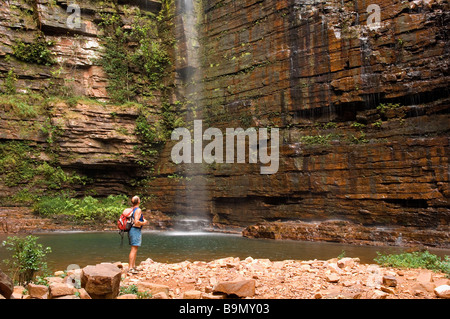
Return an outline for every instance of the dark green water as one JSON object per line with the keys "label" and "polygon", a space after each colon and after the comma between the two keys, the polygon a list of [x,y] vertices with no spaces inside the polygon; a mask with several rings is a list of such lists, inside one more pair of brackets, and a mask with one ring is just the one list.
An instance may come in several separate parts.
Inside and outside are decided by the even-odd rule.
{"label": "dark green water", "polygon": [[[217,233],[150,232],[144,232],[142,246],[138,251],[137,264],[148,258],[158,262],[168,262],[173,263],[187,260],[192,261],[209,261],[230,256],[244,259],[249,256],[256,258],[267,258],[273,261],[290,259],[301,260],[320,259],[324,260],[336,257],[344,251],[347,257],[359,257],[363,263],[372,263],[377,251],[385,253],[403,253],[407,248],[395,247],[382,247],[360,246],[332,243],[328,243],[293,241],[284,240],[280,241],[244,238],[239,235],[233,235]],[[50,246],[53,250],[47,257],[47,262],[50,270],[66,270],[68,265],[75,264],[81,267],[102,262],[128,262],[129,244],[125,234],[123,246],[117,232],[60,232],[58,233],[35,234],[39,238],[38,242],[45,247]],[[430,249],[431,252],[441,256],[450,255],[450,249]],[[0,247],[0,260],[7,258],[9,253],[4,247]],[[0,235],[0,241],[6,240],[7,235]]]}

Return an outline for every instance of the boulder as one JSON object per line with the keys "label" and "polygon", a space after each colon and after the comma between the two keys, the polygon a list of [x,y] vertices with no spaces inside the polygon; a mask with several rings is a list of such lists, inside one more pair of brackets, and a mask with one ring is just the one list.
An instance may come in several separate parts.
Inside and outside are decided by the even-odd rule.
{"label": "boulder", "polygon": [[11,278],[10,278],[0,270],[0,295],[4,296],[6,299],[10,299],[11,296],[14,290],[14,284]]}
{"label": "boulder", "polygon": [[118,296],[119,292],[121,276],[121,270],[116,265],[104,263],[106,264],[99,264],[95,266],[87,266],[83,269],[81,279],[81,287],[85,289],[92,299],[114,299]]}
{"label": "boulder", "polygon": [[164,285],[157,284],[148,282],[140,282],[136,284],[136,285],[138,289],[138,292],[147,292],[151,294],[153,296],[161,292],[166,293],[164,294],[169,295],[169,287]]}
{"label": "boulder", "polygon": [[30,283],[27,286],[28,293],[31,298],[38,299],[48,299],[49,289],[47,286],[43,285],[38,285]]}
{"label": "boulder", "polygon": [[73,287],[64,283],[56,283],[54,282],[49,284],[50,297],[53,299],[60,297],[74,294],[75,290]]}
{"label": "boulder", "polygon": [[256,282],[253,278],[248,280],[230,281],[224,282],[220,282],[213,287],[213,293],[224,293],[228,295],[235,295],[239,297],[251,297],[255,295],[255,290]]}
{"label": "boulder", "polygon": [[14,286],[14,290],[12,294],[11,299],[23,299],[24,297],[24,293],[26,290],[26,288],[22,286]]}
{"label": "boulder", "polygon": [[450,299],[450,286],[448,285],[442,285],[435,288],[434,291],[437,297],[441,298]]}

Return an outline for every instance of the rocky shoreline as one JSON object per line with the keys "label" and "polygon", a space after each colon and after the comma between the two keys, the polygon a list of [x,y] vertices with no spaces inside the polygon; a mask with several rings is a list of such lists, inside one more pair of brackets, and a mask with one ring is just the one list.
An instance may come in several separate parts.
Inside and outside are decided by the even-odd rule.
{"label": "rocky shoreline", "polygon": [[369,245],[374,246],[385,245],[410,247],[425,246],[443,248],[450,248],[450,227],[425,228],[407,227],[387,227],[367,226],[347,221],[328,220],[330,221],[314,222],[291,221],[287,222],[262,222],[246,227],[243,231],[243,236],[251,238],[283,239],[309,241],[336,242],[358,245]]}
{"label": "rocky shoreline", "polygon": [[[450,280],[445,274],[424,269],[407,269],[387,268],[372,264],[361,264],[358,258],[336,258],[328,260],[296,260],[274,261],[249,257],[242,260],[235,257],[228,257],[207,262],[199,261],[192,262],[186,261],[171,264],[155,262],[150,259],[141,262],[136,271],[129,272],[127,263],[101,264],[67,272],[56,272],[54,277],[47,278],[49,285],[29,285],[24,295],[24,287],[14,286],[11,297],[17,299],[140,299],[214,299],[237,298],[262,299],[425,299],[450,298]],[[67,283],[71,281],[81,283],[81,287],[71,287]]]}

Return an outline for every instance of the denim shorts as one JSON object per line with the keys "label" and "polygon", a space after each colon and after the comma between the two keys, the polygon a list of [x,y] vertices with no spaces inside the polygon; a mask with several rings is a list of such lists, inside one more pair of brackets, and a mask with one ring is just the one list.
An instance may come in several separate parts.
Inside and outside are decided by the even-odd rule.
{"label": "denim shorts", "polygon": [[132,246],[136,246],[140,247],[141,246],[142,238],[141,228],[132,227],[129,232],[128,234],[129,240],[129,244]]}

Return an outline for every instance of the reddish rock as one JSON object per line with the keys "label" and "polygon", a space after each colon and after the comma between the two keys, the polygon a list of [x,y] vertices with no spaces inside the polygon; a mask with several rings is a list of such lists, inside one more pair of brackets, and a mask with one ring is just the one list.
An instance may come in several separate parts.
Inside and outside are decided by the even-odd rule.
{"label": "reddish rock", "polygon": [[81,279],[81,285],[86,291],[92,299],[114,299],[118,296],[119,292],[120,283],[121,277],[121,270],[113,264],[99,264],[95,266],[87,266],[83,269]]}
{"label": "reddish rock", "polygon": [[255,287],[256,281],[252,279],[248,280],[230,281],[224,282],[220,282],[213,287],[213,293],[224,293],[228,295],[235,295],[239,297],[250,297],[254,296],[255,292]]}
{"label": "reddish rock", "polygon": [[75,291],[74,287],[70,286],[65,283],[50,283],[49,287],[50,297],[52,299],[68,295],[73,295]]}
{"label": "reddish rock", "polygon": [[396,277],[392,276],[383,276],[383,285],[387,286],[388,287],[396,287],[397,285],[397,281]]}
{"label": "reddish rock", "polygon": [[30,297],[36,299],[48,299],[49,289],[47,286],[43,285],[38,285],[31,283],[30,282],[27,286],[27,290]]}
{"label": "reddish rock", "polygon": [[1,295],[7,299],[9,299],[14,291],[14,284],[11,278],[10,278],[4,273],[0,270],[0,295]]}
{"label": "reddish rock", "polygon": [[448,285],[443,285],[436,287],[434,290],[435,294],[440,298],[450,299],[450,286]]}

